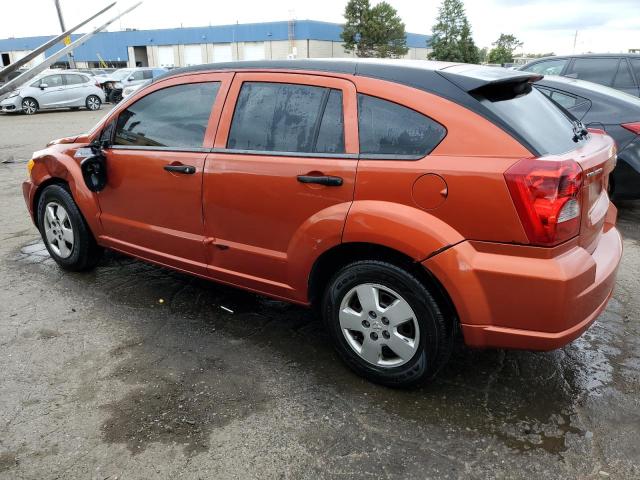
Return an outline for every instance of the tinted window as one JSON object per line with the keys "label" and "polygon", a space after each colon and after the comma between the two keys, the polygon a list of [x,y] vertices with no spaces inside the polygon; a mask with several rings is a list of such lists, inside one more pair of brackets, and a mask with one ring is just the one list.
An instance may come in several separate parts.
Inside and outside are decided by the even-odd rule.
{"label": "tinted window", "polygon": [[572,140],[574,136],[572,122],[559,108],[537,89],[527,84],[517,92],[506,92],[504,88],[500,89],[480,91],[475,95],[478,100],[514,130],[542,155],[563,153],[577,148],[579,144]]}
{"label": "tinted window", "polygon": [[524,70],[544,75],[560,75],[564,67],[568,61],[568,59],[556,59],[552,60],[542,61],[534,64],[523,69]]}
{"label": "tinted window", "polygon": [[149,79],[153,78],[153,74],[151,70],[146,70],[142,72],[143,79]]}
{"label": "tinted window", "polygon": [[180,85],[159,90],[147,95],[133,104],[121,113],[118,119],[114,143],[118,145],[201,148],[212,107],[220,84],[212,82]]}
{"label": "tinted window", "polygon": [[576,58],[565,75],[571,75],[572,77],[605,85],[612,85],[612,83],[617,71],[619,60],[618,58]]}
{"label": "tinted window", "polygon": [[[293,84],[254,82],[245,82],[242,86],[235,110],[227,144],[228,148],[245,150],[291,152],[321,152],[344,153],[341,91],[331,95],[331,90],[327,88]],[[333,134],[338,136],[330,139]]]}
{"label": "tinted window", "polygon": [[360,139],[360,153],[365,154],[401,156],[424,156],[433,150],[446,134],[445,128],[433,120],[413,110],[391,102],[367,95],[358,94],[359,133]]}
{"label": "tinted window", "polygon": [[336,90],[331,90],[329,94],[319,130],[316,145],[315,152],[328,153],[342,153],[345,151],[344,142],[344,129],[343,114],[342,91]]}
{"label": "tinted window", "polygon": [[69,75],[65,75],[66,83],[68,85],[76,85],[86,83],[88,80],[88,78],[84,76],[80,75],[68,74]]}
{"label": "tinted window", "polygon": [[618,88],[627,88],[635,86],[627,61],[622,58],[619,64],[617,73],[614,79],[613,87]]}
{"label": "tinted window", "polygon": [[640,85],[640,59],[633,59],[631,60],[630,61],[637,81]]}

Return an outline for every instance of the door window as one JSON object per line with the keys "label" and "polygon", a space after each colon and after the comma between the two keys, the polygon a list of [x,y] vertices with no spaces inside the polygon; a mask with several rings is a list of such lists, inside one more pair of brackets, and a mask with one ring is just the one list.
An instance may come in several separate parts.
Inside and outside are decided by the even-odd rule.
{"label": "door window", "polygon": [[619,65],[617,73],[614,80],[613,87],[616,88],[631,88],[635,87],[634,81],[626,59],[621,59]]}
{"label": "door window", "polygon": [[260,82],[245,82],[242,86],[235,110],[227,144],[228,148],[233,149],[259,151],[321,153],[344,153],[344,130],[341,91],[322,87],[293,84]]}
{"label": "door window", "polygon": [[66,85],[77,85],[82,84],[88,82],[88,78],[82,75],[68,74],[69,75],[65,75]]}
{"label": "door window", "polygon": [[409,156],[413,158],[418,158],[428,154],[435,148],[446,135],[446,131],[443,126],[426,116],[408,108],[395,103],[378,98],[358,93],[359,136],[360,140],[360,155],[380,155],[398,158]]}
{"label": "door window", "polygon": [[570,75],[575,78],[609,86],[612,84],[618,68],[619,58],[576,58],[565,75]]}
{"label": "door window", "polygon": [[49,87],[56,87],[63,86],[63,80],[62,75],[56,74],[58,75],[50,75],[42,78],[30,85],[34,87],[38,87],[41,85],[46,85]]}
{"label": "door window", "polygon": [[555,59],[553,60],[542,61],[534,64],[524,69],[526,71],[527,71],[544,75],[560,75],[564,67],[568,61],[568,59]]}
{"label": "door window", "polygon": [[134,103],[121,113],[118,119],[114,141],[114,145],[185,148],[202,148],[207,126],[213,104],[220,86],[219,82],[206,82],[180,85],[166,88],[151,93]]}
{"label": "door window", "polygon": [[637,82],[640,84],[640,59],[632,59],[631,62],[632,67],[634,71]]}

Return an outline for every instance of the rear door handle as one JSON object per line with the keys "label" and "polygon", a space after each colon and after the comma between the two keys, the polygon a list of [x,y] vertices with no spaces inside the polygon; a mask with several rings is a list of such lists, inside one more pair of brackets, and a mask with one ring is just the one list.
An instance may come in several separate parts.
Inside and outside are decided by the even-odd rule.
{"label": "rear door handle", "polygon": [[167,171],[175,173],[188,174],[193,174],[196,172],[196,168],[194,166],[184,165],[165,165],[164,168]]}
{"label": "rear door handle", "polygon": [[317,184],[329,186],[340,186],[343,184],[343,180],[341,177],[333,176],[325,176],[303,175],[297,176],[297,180],[302,183],[313,184]]}

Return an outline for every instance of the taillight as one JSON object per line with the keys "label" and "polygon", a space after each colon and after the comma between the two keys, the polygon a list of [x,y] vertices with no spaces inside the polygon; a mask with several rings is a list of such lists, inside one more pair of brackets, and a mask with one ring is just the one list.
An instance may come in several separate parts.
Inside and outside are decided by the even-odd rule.
{"label": "taillight", "polygon": [[635,122],[631,123],[621,124],[622,127],[634,133],[635,134],[640,135],[640,122]]}
{"label": "taillight", "polygon": [[582,176],[582,170],[576,162],[571,160],[558,161],[533,159],[523,159],[508,169],[504,175],[512,198],[521,221],[531,244],[542,246],[551,246],[556,245],[577,235],[580,228],[580,219]]}

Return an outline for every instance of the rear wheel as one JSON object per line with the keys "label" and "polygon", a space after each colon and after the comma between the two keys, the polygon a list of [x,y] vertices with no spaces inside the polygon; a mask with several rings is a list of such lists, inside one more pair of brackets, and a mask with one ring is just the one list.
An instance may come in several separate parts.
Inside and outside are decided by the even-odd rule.
{"label": "rear wheel", "polygon": [[85,104],[87,109],[90,110],[95,111],[100,109],[101,105],[101,101],[99,97],[95,95],[89,95],[86,100]]}
{"label": "rear wheel", "polygon": [[29,115],[33,115],[34,114],[38,111],[39,107],[38,103],[35,99],[28,97],[22,100],[22,110],[25,114]]}
{"label": "rear wheel", "polygon": [[325,293],[323,303],[323,316],[335,346],[342,359],[357,373],[374,382],[393,387],[405,387],[423,383],[433,378],[448,360],[453,344],[451,319],[447,319],[432,295],[420,280],[407,271],[395,265],[379,261],[360,261],[348,265],[339,271],[331,281]]}
{"label": "rear wheel", "polygon": [[43,190],[38,203],[37,215],[39,228],[46,247],[52,257],[62,268],[72,271],[80,271],[89,269],[96,265],[101,256],[102,250],[96,243],[81,213],[68,190],[59,185],[50,185]]}

